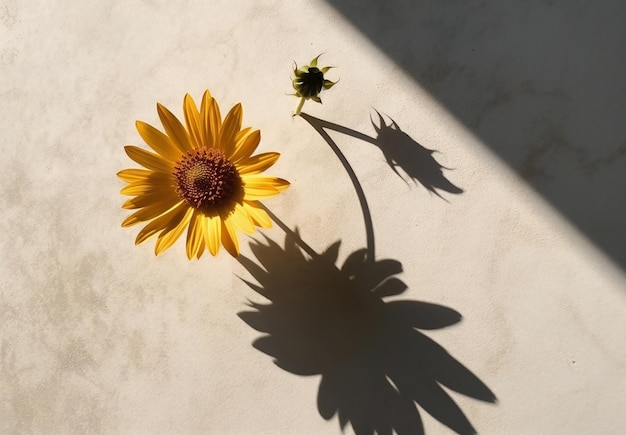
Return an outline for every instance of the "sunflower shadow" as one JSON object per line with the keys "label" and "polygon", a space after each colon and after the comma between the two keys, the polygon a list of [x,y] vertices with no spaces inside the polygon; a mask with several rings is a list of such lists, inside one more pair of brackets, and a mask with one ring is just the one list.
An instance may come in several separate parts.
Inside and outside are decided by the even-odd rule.
{"label": "sunflower shadow", "polygon": [[322,254],[306,255],[299,246],[308,247],[296,232],[287,232],[284,248],[267,237],[264,244],[256,240],[249,245],[257,261],[241,256],[240,261],[257,283],[242,279],[249,287],[270,302],[266,303],[249,302],[252,310],[239,312],[239,317],[251,327],[264,335],[253,342],[253,346],[273,358],[276,365],[293,374],[304,376],[322,375],[317,400],[319,415],[328,420],[337,414],[342,431],[349,422],[357,434],[418,434],[425,433],[417,405],[446,426],[460,434],[475,433],[473,426],[457,404],[442,387],[485,402],[496,402],[496,397],[482,381],[438,344],[417,329],[434,330],[457,324],[462,318],[458,312],[445,306],[410,300],[384,301],[386,297],[400,295],[408,288],[396,275],[402,271],[402,265],[396,260],[369,261],[365,248],[352,253],[339,269],[336,265],[340,241],[336,242]]}
{"label": "sunflower shadow", "polygon": [[374,109],[378,119],[377,122],[371,117],[372,124],[376,132],[376,137],[372,137],[346,127],[314,117],[305,113],[299,114],[319,132],[323,129],[329,129],[359,139],[377,146],[382,152],[388,165],[405,183],[410,184],[398,169],[401,169],[404,174],[417,185],[421,185],[432,193],[443,199],[439,191],[443,191],[453,194],[460,194],[464,191],[446,178],[443,171],[446,167],[442,166],[433,156],[437,151],[425,147],[413,139],[399,127],[397,123],[389,117],[389,123],[387,123],[381,114]]}

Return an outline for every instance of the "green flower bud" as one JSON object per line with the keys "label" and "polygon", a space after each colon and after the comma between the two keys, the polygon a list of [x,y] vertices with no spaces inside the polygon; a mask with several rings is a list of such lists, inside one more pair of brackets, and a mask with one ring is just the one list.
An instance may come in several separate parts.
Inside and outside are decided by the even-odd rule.
{"label": "green flower bud", "polygon": [[324,74],[334,67],[328,66],[320,69],[317,65],[318,59],[321,55],[321,53],[308,64],[299,68],[294,64],[294,77],[292,81],[292,85],[296,92],[294,95],[301,98],[300,104],[296,110],[295,115],[299,115],[303,105],[306,100],[311,99],[316,102],[321,103],[319,95],[322,90],[328,90],[337,83],[324,78]]}

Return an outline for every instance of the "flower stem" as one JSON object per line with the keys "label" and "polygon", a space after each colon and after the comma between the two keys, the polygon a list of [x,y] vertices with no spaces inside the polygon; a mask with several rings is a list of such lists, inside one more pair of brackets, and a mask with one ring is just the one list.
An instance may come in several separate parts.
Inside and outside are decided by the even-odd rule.
{"label": "flower stem", "polygon": [[301,110],[305,102],[306,101],[304,97],[301,97],[299,104],[296,109],[294,116],[297,116],[301,114]]}
{"label": "flower stem", "polygon": [[375,247],[373,227],[371,216],[365,195],[361,185],[355,173],[344,155],[324,128],[326,121],[313,117],[305,113],[299,115],[310,124],[322,137],[327,143],[339,159],[347,173],[355,189],[361,208],[363,215],[366,234],[366,244],[367,251],[366,260],[370,262],[375,262]]}

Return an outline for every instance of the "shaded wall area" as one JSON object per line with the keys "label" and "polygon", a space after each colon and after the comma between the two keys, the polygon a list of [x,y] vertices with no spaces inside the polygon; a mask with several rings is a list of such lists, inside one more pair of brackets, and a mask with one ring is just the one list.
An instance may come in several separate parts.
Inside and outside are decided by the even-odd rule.
{"label": "shaded wall area", "polygon": [[[590,2],[582,0],[512,0],[467,2],[460,0],[327,0],[376,45],[479,137],[496,154],[620,266],[626,269],[626,68],[626,3],[619,1]],[[393,116],[393,108],[381,108]]]}

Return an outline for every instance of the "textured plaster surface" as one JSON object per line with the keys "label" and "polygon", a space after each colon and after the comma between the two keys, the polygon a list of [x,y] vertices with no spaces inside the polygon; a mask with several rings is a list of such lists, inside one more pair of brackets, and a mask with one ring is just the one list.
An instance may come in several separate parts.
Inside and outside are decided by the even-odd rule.
{"label": "textured plaster surface", "polygon": [[[624,34],[612,34],[576,45],[554,36],[548,50],[537,42],[522,59],[530,72],[525,82],[514,65],[515,53],[495,43],[508,40],[516,50],[523,46],[509,26],[493,26],[502,17],[518,16],[530,27],[550,28],[544,20],[558,17],[562,28],[586,15],[571,2],[523,2],[528,8],[518,12],[507,0],[498,8],[463,10],[456,1],[435,10],[417,1],[414,13],[431,12],[432,20],[416,24],[413,40],[382,31],[407,27],[407,16],[394,14],[393,2],[365,2],[366,15],[351,16],[350,2],[292,1],[114,1],[82,2],[1,0],[0,5],[0,130],[3,136],[0,187],[0,433],[238,433],[330,434],[387,430],[434,433],[475,430],[481,433],[619,433],[626,423],[626,287],[623,259],[626,215],[624,203],[624,78],[611,82],[623,61]],[[225,110],[241,101],[245,124],[262,130],[261,151],[279,151],[283,156],[270,172],[293,182],[289,190],[264,204],[317,255],[341,241],[336,258],[311,262],[289,243],[280,227],[241,239],[245,258],[239,262],[225,254],[188,262],[182,240],[160,257],[153,255],[153,241],[134,247],[138,227],[123,230],[119,170],[137,166],[124,155],[123,144],[144,146],[133,124],[138,118],[158,127],[157,100],[180,116],[185,92],[199,98],[208,87]],[[353,185],[323,138],[304,119],[290,117],[298,101],[289,95],[292,62],[304,63],[324,51],[320,63],[338,66],[327,75],[341,82],[322,96],[324,105],[307,102],[303,111],[338,126],[329,132],[361,182],[373,224],[377,260],[390,259],[403,266],[398,278],[408,287],[382,299],[361,295],[360,280],[369,269],[356,267],[356,293],[345,296],[336,269],[366,245],[366,229]],[[271,286],[284,298],[268,310],[250,308],[249,303],[270,303],[260,294]],[[580,63],[607,60],[605,75],[586,74]],[[387,163],[384,152],[394,154],[416,181]],[[375,109],[402,131],[381,130]],[[473,39],[490,53],[463,53]],[[582,147],[570,138],[582,135],[598,145]],[[625,16],[624,7],[616,0],[612,17]],[[547,71],[532,68],[558,55]],[[593,121],[608,106],[612,116]],[[253,240],[272,248],[249,248]],[[384,17],[387,28],[371,17]]]}

